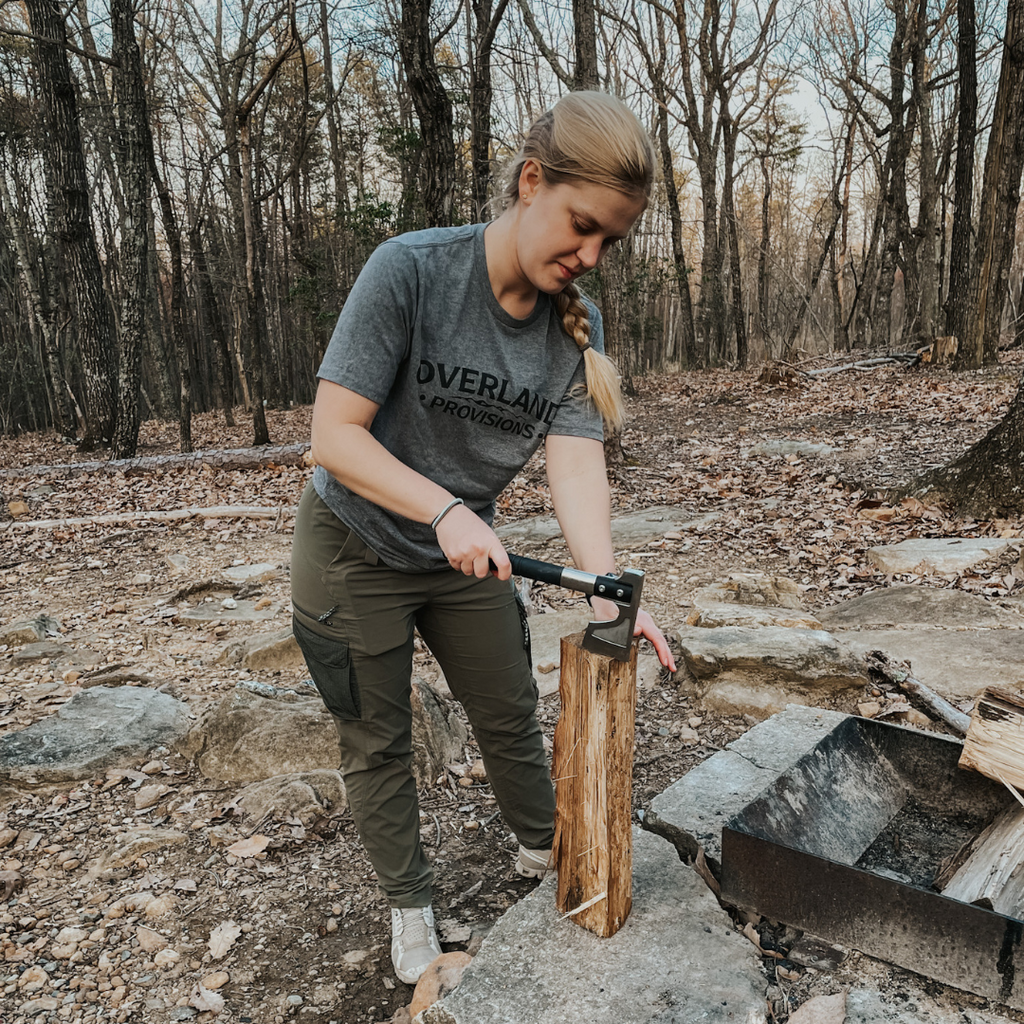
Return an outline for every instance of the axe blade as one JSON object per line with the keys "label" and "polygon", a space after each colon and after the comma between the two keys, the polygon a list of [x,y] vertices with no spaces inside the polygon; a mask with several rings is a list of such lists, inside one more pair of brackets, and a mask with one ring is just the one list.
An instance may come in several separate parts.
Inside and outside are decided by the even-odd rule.
{"label": "axe blade", "polygon": [[644,575],[643,571],[632,569],[626,569],[617,577],[620,582],[631,586],[631,598],[628,604],[615,602],[619,608],[618,616],[613,620],[598,620],[590,622],[586,629],[582,645],[585,650],[621,661],[629,661],[636,619],[639,608]]}

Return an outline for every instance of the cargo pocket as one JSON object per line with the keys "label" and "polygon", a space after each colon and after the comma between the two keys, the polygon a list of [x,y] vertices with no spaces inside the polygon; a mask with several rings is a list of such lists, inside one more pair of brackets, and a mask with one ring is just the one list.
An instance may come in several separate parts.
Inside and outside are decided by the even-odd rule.
{"label": "cargo pocket", "polygon": [[293,617],[293,631],[312,678],[328,710],[337,718],[350,721],[361,720],[361,707],[358,688],[351,671],[351,660],[348,645],[342,641],[326,638],[314,632]]}

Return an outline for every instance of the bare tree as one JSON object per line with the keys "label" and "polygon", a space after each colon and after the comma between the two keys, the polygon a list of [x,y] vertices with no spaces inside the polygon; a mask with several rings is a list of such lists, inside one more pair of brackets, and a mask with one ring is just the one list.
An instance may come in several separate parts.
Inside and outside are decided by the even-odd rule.
{"label": "bare tree", "polygon": [[90,192],[79,130],[79,115],[68,57],[66,27],[59,8],[53,0],[25,0],[31,27],[36,38],[35,57],[43,109],[46,118],[45,151],[53,229],[70,274],[76,304],[78,348],[83,368],[85,431],[81,445],[88,449],[113,437],[116,412],[115,389],[117,346],[113,319],[103,284],[103,278],[94,237],[89,199]]}

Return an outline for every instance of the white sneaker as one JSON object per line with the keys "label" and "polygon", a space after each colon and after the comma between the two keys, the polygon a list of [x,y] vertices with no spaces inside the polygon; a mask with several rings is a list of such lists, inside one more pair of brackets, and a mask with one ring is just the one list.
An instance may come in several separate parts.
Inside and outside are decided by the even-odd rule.
{"label": "white sneaker", "polygon": [[436,932],[432,907],[392,909],[392,959],[397,976],[404,983],[415,984],[432,961],[442,953]]}
{"label": "white sneaker", "polygon": [[542,879],[555,870],[553,850],[529,850],[520,845],[517,859],[515,863],[515,872],[524,877]]}

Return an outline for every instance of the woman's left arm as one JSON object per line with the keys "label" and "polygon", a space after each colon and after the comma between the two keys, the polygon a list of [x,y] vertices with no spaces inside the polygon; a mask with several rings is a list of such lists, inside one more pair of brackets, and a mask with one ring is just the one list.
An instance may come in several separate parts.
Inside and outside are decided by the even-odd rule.
{"label": "woman's left arm", "polygon": [[[545,440],[547,475],[556,516],[576,566],[585,572],[605,574],[615,571],[610,522],[610,497],[602,441],[590,438],[564,435],[549,435]],[[654,646],[661,664],[675,672],[676,664],[663,634],[645,610],[638,611],[635,635],[646,637]],[[603,619],[615,618],[619,609],[612,603],[595,597],[592,603],[596,615]]]}

